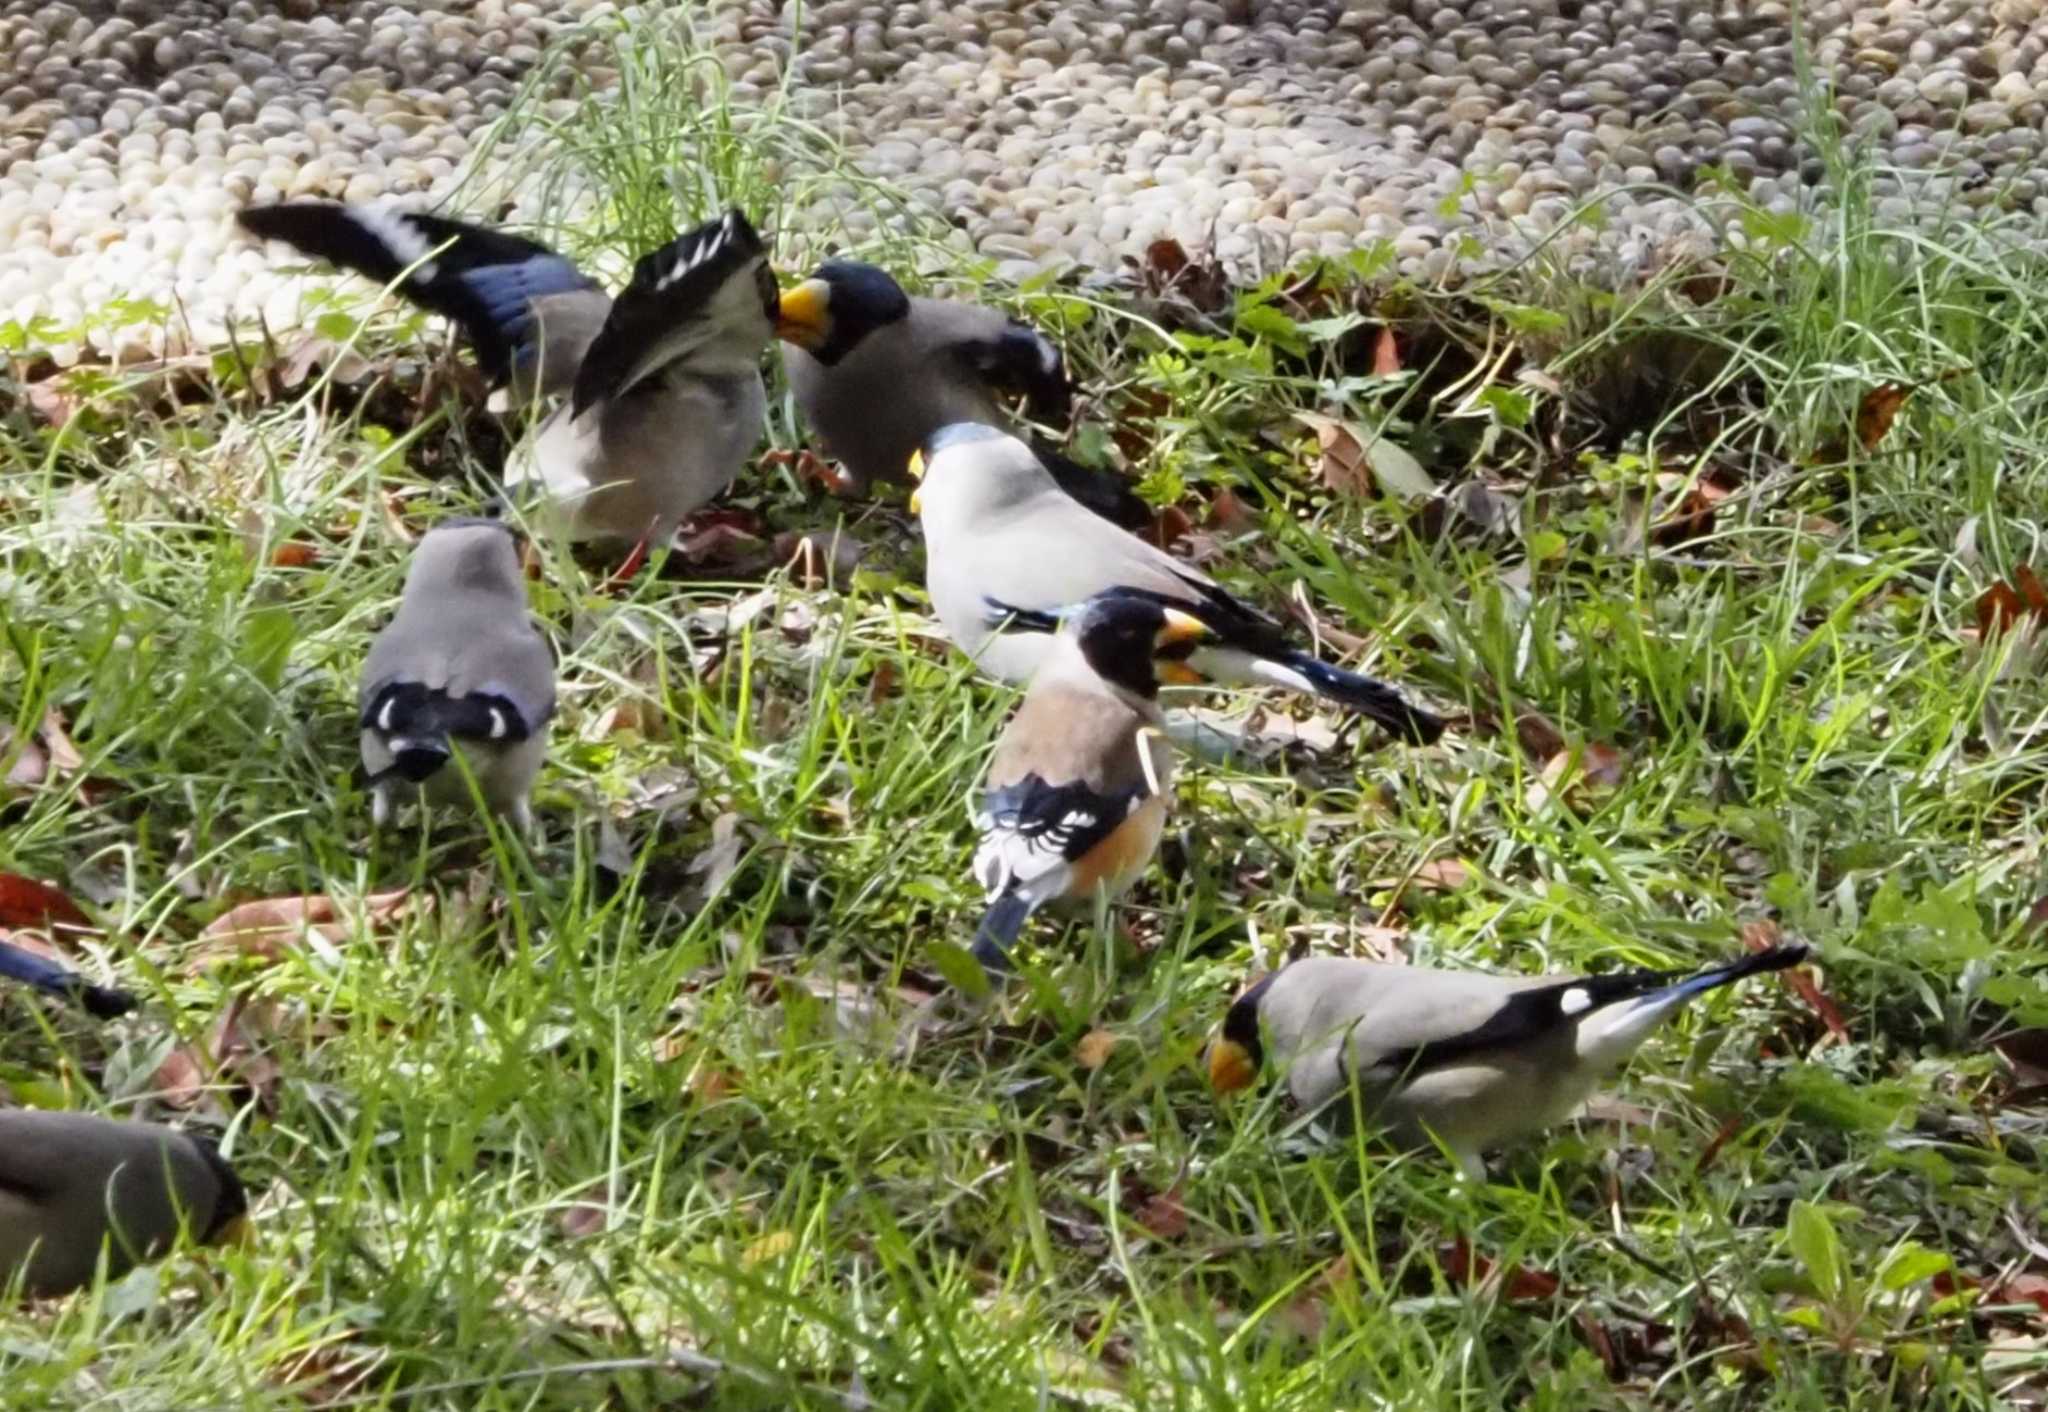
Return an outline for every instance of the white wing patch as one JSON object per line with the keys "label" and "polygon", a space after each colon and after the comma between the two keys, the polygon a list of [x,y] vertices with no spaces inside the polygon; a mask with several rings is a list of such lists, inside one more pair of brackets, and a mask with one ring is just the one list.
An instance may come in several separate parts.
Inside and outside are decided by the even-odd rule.
{"label": "white wing patch", "polygon": [[376,718],[376,724],[378,731],[387,734],[392,730],[392,714],[395,704],[395,698],[387,694]]}
{"label": "white wing patch", "polygon": [[730,240],[734,233],[733,215],[729,212],[716,230],[685,253],[656,283],[656,292],[665,291],[687,276],[691,270],[713,258]]}
{"label": "white wing patch", "polygon": [[[350,209],[350,216],[360,226],[378,239],[401,266],[413,266],[438,245],[409,220],[405,212],[382,207],[358,206]],[[436,273],[436,262],[429,260],[412,269],[412,277],[424,282],[433,280]]]}
{"label": "white wing patch", "polygon": [[1038,341],[1042,370],[1049,376],[1057,374],[1062,370],[1062,361],[1059,349],[1048,340],[1040,336]]}
{"label": "white wing patch", "polygon": [[1590,1008],[1593,1002],[1590,993],[1583,987],[1574,986],[1561,994],[1559,998],[1560,1013],[1566,1016],[1573,1016],[1581,1014]]}
{"label": "white wing patch", "polygon": [[504,738],[508,730],[507,722],[502,710],[495,706],[487,708],[491,723],[490,738],[495,740]]}

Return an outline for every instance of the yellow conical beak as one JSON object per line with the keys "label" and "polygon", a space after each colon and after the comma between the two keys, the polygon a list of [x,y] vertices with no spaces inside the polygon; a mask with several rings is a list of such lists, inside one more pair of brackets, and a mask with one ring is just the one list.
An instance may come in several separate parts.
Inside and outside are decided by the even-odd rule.
{"label": "yellow conical beak", "polygon": [[778,337],[807,349],[815,349],[829,337],[831,322],[829,311],[830,288],[823,280],[811,279],[781,293],[779,300],[776,331]]}
{"label": "yellow conical beak", "polygon": [[1231,1040],[1219,1038],[1211,1045],[1207,1064],[1209,1081],[1213,1089],[1220,1094],[1233,1093],[1249,1087],[1255,1080],[1257,1070],[1249,1052],[1243,1045]]}

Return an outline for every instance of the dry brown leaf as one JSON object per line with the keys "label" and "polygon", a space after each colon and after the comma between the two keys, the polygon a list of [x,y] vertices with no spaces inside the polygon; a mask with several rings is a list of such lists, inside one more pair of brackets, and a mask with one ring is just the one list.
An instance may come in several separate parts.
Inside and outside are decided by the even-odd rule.
{"label": "dry brown leaf", "polygon": [[737,870],[744,846],[739,827],[741,821],[738,813],[727,811],[717,816],[712,825],[710,845],[688,863],[687,874],[703,876],[702,891],[707,899],[719,893]]}
{"label": "dry brown leaf", "polygon": [[1373,376],[1393,376],[1403,370],[1394,333],[1390,325],[1382,325],[1375,334],[1370,371]]}
{"label": "dry brown leaf", "polygon": [[1169,504],[1158,509],[1151,525],[1146,528],[1143,537],[1157,548],[1169,552],[1194,529],[1194,521],[1179,505]]}
{"label": "dry brown leaf", "polygon": [[165,1104],[181,1109],[190,1109],[203,1096],[207,1082],[208,1067],[192,1045],[180,1043],[169,1052],[152,1075],[151,1084]]}
{"label": "dry brown leaf", "polygon": [[1467,885],[1473,877],[1472,868],[1464,861],[1453,856],[1429,860],[1414,872],[1410,886],[1431,891],[1454,891]]}
{"label": "dry brown leaf", "polygon": [[1540,763],[1546,763],[1567,750],[1568,742],[1561,730],[1540,713],[1531,710],[1522,712],[1515,718],[1515,729],[1518,742],[1530,758]]}
{"label": "dry brown leaf", "polygon": [[2023,563],[2013,572],[2012,585],[2025,610],[2038,619],[2048,617],[2048,593],[2029,564]]}
{"label": "dry brown leaf", "polygon": [[2016,590],[2003,581],[1995,581],[1980,594],[1975,604],[1975,615],[1980,636],[1987,640],[1998,633],[2018,625],[2025,616],[2024,605]]}
{"label": "dry brown leaf", "polygon": [[1188,270],[1192,261],[1181,243],[1171,238],[1162,238],[1152,242],[1146,247],[1145,262],[1147,270],[1168,286]]}
{"label": "dry brown leaf", "polygon": [[1350,655],[1362,652],[1371,645],[1371,640],[1329,623],[1321,618],[1310,599],[1305,584],[1297,579],[1290,589],[1287,600],[1290,613],[1308,629],[1314,641],[1327,644],[1343,654]]}
{"label": "dry brown leaf", "polygon": [[1855,426],[1858,442],[1865,452],[1873,451],[1889,430],[1897,414],[1914,390],[1913,385],[1889,383],[1873,388],[1862,397],[1857,410]]}
{"label": "dry brown leaf", "polygon": [[887,659],[878,661],[870,676],[865,693],[869,705],[878,705],[900,694],[899,673],[893,662]]}
{"label": "dry brown leaf", "polygon": [[583,1239],[602,1233],[608,1225],[610,1213],[605,1182],[595,1182],[583,1190],[559,1216],[558,1223],[563,1233],[571,1239]]}
{"label": "dry brown leaf", "polygon": [[182,1109],[197,1107],[219,1084],[245,1090],[262,1111],[274,1113],[283,1071],[267,1050],[275,1044],[281,1015],[274,1001],[251,1001],[246,991],[233,997],[201,1046],[181,1042],[164,1059],[150,1079],[163,1103]]}
{"label": "dry brown leaf", "polygon": [[1470,1287],[1496,1279],[1501,1297],[1514,1302],[1554,1299],[1561,1291],[1563,1282],[1554,1274],[1511,1264],[1503,1270],[1487,1257],[1477,1255],[1462,1235],[1438,1249],[1438,1263],[1449,1282]]}
{"label": "dry brown leaf", "polygon": [[270,557],[270,566],[281,568],[300,568],[309,566],[318,561],[318,548],[313,544],[298,540],[290,540],[276,546]]}
{"label": "dry brown leaf", "polygon": [[48,755],[38,740],[32,736],[16,737],[11,727],[0,723],[0,757],[12,754],[19,748],[5,780],[8,785],[24,789],[36,789],[48,779],[49,769]]}
{"label": "dry brown leaf", "polygon": [[1093,1071],[1101,1069],[1107,1062],[1112,1052],[1120,1041],[1120,1036],[1108,1030],[1096,1029],[1085,1034],[1076,1045],[1076,1061],[1084,1070]]}
{"label": "dry brown leaf", "polygon": [[1225,533],[1242,533],[1257,527],[1259,520],[1245,505],[1242,499],[1226,486],[1217,488],[1209,502],[1208,522]]}
{"label": "dry brown leaf", "polygon": [[67,375],[61,374],[29,383],[23,389],[28,405],[53,428],[62,429],[85,403],[85,399],[69,388]]}
{"label": "dry brown leaf", "polygon": [[741,1093],[741,1076],[735,1071],[716,1066],[702,1065],[693,1071],[686,1085],[688,1092],[701,1105],[709,1107],[736,1097]]}
{"label": "dry brown leaf", "polygon": [[62,715],[53,707],[45,710],[40,729],[40,735],[51,766],[60,774],[71,774],[83,768],[85,760],[69,735]]}
{"label": "dry brown leaf", "polygon": [[96,930],[87,916],[65,893],[48,884],[12,872],[0,874],[0,926],[12,930],[36,930],[55,937],[71,936]]}
{"label": "dry brown leaf", "polygon": [[246,956],[272,963],[297,946],[310,930],[336,946],[347,939],[353,929],[349,916],[360,913],[366,928],[374,931],[394,924],[407,913],[412,891],[403,888],[344,903],[327,894],[269,898],[244,903],[215,918],[201,933],[187,968],[194,972],[223,957]]}
{"label": "dry brown leaf", "polygon": [[1166,1190],[1150,1197],[1137,1208],[1134,1214],[1135,1222],[1156,1237],[1166,1240],[1178,1239],[1187,1233],[1190,1222],[1184,1206],[1181,1185],[1177,1182]]}
{"label": "dry brown leaf", "polygon": [[1315,433],[1320,454],[1317,469],[1317,478],[1321,484],[1342,495],[1361,497],[1374,493],[1376,487],[1361,439],[1345,422],[1318,413],[1298,412],[1293,415]]}
{"label": "dry brown leaf", "polygon": [[1409,959],[1403,947],[1406,933],[1400,929],[1382,925],[1361,925],[1347,933],[1351,943],[1350,954],[1385,964],[1407,965]]}

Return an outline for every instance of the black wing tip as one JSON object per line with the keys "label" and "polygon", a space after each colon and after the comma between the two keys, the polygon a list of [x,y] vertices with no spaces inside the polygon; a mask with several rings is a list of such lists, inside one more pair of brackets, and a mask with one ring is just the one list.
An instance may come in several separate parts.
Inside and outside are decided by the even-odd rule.
{"label": "black wing tip", "polygon": [[1033,438],[1032,448],[1061,491],[1091,512],[1123,529],[1136,532],[1149,527],[1154,517],[1154,510],[1135,490],[1126,477],[1114,471],[1088,466],[1068,458],[1042,438]]}

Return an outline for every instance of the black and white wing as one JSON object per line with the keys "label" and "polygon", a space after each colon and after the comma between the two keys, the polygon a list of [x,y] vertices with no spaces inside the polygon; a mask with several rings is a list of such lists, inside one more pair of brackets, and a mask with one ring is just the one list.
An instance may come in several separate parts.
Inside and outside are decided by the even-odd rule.
{"label": "black and white wing", "polygon": [[584,356],[571,398],[573,415],[580,416],[592,405],[627,394],[667,367],[701,362],[720,374],[755,365],[772,337],[778,292],[760,237],[743,214],[736,210],[697,227],[639,259],[630,284],[619,294],[601,331]]}
{"label": "black and white wing", "polygon": [[475,349],[481,366],[494,383],[502,383],[539,354],[534,301],[547,296],[586,291],[601,300],[603,290],[562,255],[532,240],[449,218],[390,208],[322,202],[288,202],[242,210],[238,223],[259,237],[281,241],[304,253],[391,286],[418,306],[455,320]]}

